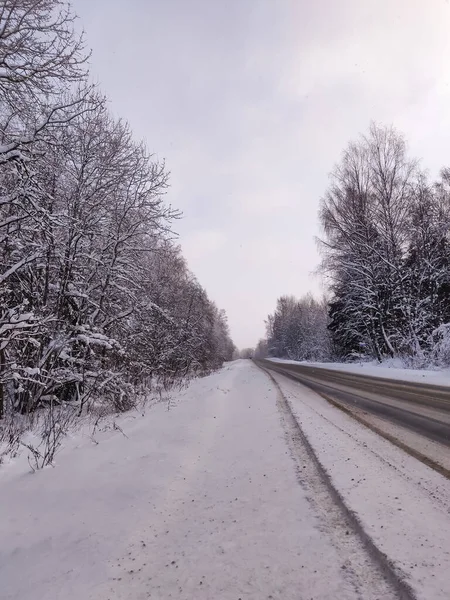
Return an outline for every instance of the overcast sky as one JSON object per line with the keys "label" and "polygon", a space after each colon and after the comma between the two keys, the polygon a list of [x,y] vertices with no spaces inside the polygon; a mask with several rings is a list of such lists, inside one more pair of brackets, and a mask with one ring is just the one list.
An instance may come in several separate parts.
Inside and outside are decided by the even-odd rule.
{"label": "overcast sky", "polygon": [[137,137],[145,139],[150,150],[166,161],[172,179],[167,201],[184,212],[184,219],[175,225],[189,265],[214,301],[228,313],[233,339],[239,347],[254,345],[264,333],[264,319],[274,308],[277,297],[283,294],[321,293],[321,281],[312,274],[319,261],[314,238],[319,232],[317,217],[318,204],[326,188],[329,173],[347,143],[368,128],[371,120],[394,125],[406,134],[412,154],[420,158],[433,175],[450,160],[450,7],[448,0],[72,0],[86,33],[87,44],[94,50],[91,61],[92,74],[110,100],[112,112],[130,121]]}

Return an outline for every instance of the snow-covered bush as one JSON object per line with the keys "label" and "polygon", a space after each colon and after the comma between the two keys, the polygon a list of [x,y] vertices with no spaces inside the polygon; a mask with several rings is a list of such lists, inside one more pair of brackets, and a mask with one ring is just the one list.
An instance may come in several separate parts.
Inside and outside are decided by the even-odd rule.
{"label": "snow-covered bush", "polygon": [[432,349],[430,355],[431,363],[439,366],[446,367],[450,366],[450,323],[446,323],[441,325],[432,332],[431,341],[431,347]]}

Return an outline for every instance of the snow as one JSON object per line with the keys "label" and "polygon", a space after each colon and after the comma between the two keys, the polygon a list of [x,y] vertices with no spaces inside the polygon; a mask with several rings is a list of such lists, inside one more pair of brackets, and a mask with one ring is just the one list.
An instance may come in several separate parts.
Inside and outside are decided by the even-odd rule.
{"label": "snow", "polygon": [[379,549],[389,557],[399,575],[411,585],[418,599],[448,600],[450,596],[450,581],[448,576],[450,565],[450,481],[366,428],[307,388],[274,372],[274,379],[280,384],[281,388],[318,458],[342,496],[347,506],[354,512],[366,531]]}
{"label": "snow", "polygon": [[293,598],[357,599],[339,555],[320,524],[299,484],[287,449],[276,406],[276,391],[266,375],[249,362],[241,361],[191,385],[188,390],[173,397],[169,408],[161,403],[140,418],[125,417],[120,424],[126,436],[108,431],[97,446],[86,440],[76,440],[57,456],[57,466],[30,475],[23,460],[8,466],[0,477],[2,519],[0,523],[2,600],[94,599],[119,598],[217,598],[230,599]]}
{"label": "snow", "polygon": [[[157,599],[292,600],[311,598],[324,600],[393,599],[397,597],[365,553],[363,544],[344,522],[315,474],[313,462],[283,421],[278,390],[266,374],[248,360],[233,362],[216,374],[194,381],[188,388],[141,415],[130,413],[117,420],[121,429],[96,434],[96,443],[81,434],[74,435],[57,456],[56,466],[31,474],[24,455],[0,469],[0,575],[2,600]],[[382,550],[416,591],[418,600],[450,598],[448,577],[450,540],[450,483],[334,408],[307,389],[277,374],[315,451],[346,501]]]}
{"label": "snow", "polygon": [[275,358],[270,358],[271,361],[289,364],[299,364],[307,366],[337,370],[377,377],[402,381],[407,381],[425,383],[432,385],[450,386],[450,369],[444,370],[410,369],[399,367],[399,362],[391,361],[390,364],[373,362],[367,363],[363,362],[357,363],[324,363],[304,361],[298,361]]}

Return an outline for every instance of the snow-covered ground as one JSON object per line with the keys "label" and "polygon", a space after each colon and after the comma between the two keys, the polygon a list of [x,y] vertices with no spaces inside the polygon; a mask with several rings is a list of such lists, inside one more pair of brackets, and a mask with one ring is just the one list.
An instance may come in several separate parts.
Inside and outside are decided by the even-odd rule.
{"label": "snow-covered ground", "polygon": [[[127,437],[114,430],[98,436],[98,445],[87,438],[73,439],[57,457],[56,466],[31,475],[23,458],[0,469],[0,595],[3,600],[91,600],[194,598],[234,600],[291,599],[397,599],[395,582],[385,580],[385,574],[324,484],[307,449],[287,421],[279,389],[270,378],[250,361],[238,361],[209,377],[193,382],[188,389],[175,395],[170,406],[158,404],[143,417],[123,416],[119,423]],[[351,511],[355,513],[369,535],[393,563],[396,571],[422,599],[437,600],[450,598],[450,551],[449,482],[391,445],[299,385],[276,375],[310,442]]]}
{"label": "snow-covered ground", "polygon": [[333,406],[309,389],[277,373],[273,373],[320,462],[325,469],[350,510],[355,514],[366,532],[380,550],[387,555],[401,578],[410,584],[418,598],[437,600],[450,598],[450,481],[363,426],[349,416]]}
{"label": "snow-covered ground", "polygon": [[450,386],[450,369],[431,370],[425,369],[410,369],[402,367],[400,363],[393,361],[389,363],[366,362],[344,363],[322,363],[272,358],[267,360],[289,364],[299,364],[309,366],[363,374],[370,376],[407,381],[426,383],[434,385]]}

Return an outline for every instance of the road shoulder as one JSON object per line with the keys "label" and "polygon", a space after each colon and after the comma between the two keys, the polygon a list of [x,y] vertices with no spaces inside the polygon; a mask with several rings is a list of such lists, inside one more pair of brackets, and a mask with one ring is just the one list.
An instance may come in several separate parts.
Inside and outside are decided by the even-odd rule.
{"label": "road shoulder", "polygon": [[347,505],[357,517],[364,529],[380,550],[388,556],[400,578],[409,583],[419,597],[447,600],[450,595],[450,583],[448,577],[450,566],[449,540],[450,536],[450,482],[440,475],[365,427],[304,386],[277,373],[272,373],[320,462]]}

